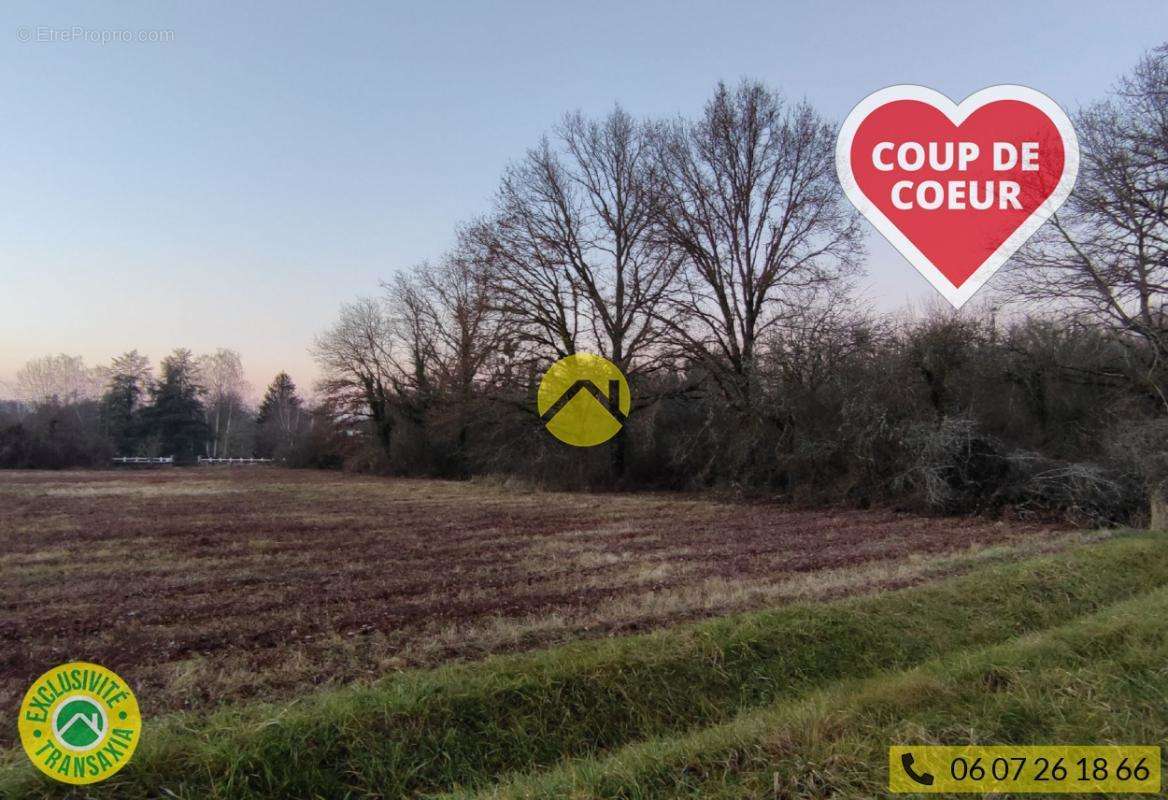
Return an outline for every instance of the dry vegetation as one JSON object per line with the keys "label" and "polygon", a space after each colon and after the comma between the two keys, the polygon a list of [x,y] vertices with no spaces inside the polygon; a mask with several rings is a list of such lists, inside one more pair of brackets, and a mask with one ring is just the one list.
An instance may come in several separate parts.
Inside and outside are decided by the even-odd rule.
{"label": "dry vegetation", "polygon": [[921,581],[990,560],[1056,548],[1086,535],[972,520],[930,519],[888,512],[792,511],[761,503],[736,504],[676,495],[601,495],[529,492],[485,484],[383,479],[283,469],[201,469],[137,472],[7,473],[0,480],[0,706],[13,709],[29,681],[49,666],[74,659],[102,662],[134,683],[146,713],[210,705],[249,696],[288,696],[310,685],[358,680],[404,667],[629,630],[798,599],[831,597]]}

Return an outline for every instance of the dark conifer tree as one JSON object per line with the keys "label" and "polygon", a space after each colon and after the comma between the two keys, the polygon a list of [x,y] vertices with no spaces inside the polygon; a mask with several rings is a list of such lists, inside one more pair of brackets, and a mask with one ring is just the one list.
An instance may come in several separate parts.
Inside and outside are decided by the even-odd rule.
{"label": "dark conifer tree", "polygon": [[161,455],[173,455],[178,462],[191,461],[201,454],[209,436],[194,358],[189,350],[177,349],[161,363],[161,379],[151,390],[151,404],[144,414],[144,420],[152,436],[156,437]]}
{"label": "dark conifer tree", "polygon": [[103,430],[110,440],[119,456],[133,455],[137,452],[141,432],[136,413],[141,401],[141,390],[137,383],[130,375],[113,375],[101,401],[101,419]]}
{"label": "dark conifer tree", "polygon": [[256,421],[258,426],[256,445],[256,452],[259,457],[269,458],[285,452],[294,446],[303,420],[302,401],[298,395],[295,384],[286,372],[281,372],[273,380],[267,389],[259,409]]}
{"label": "dark conifer tree", "polygon": [[146,446],[145,441],[147,434],[142,417],[146,393],[151,383],[149,359],[133,350],[113,359],[108,382],[100,403],[101,432],[108,438],[118,456],[129,456],[142,454]]}

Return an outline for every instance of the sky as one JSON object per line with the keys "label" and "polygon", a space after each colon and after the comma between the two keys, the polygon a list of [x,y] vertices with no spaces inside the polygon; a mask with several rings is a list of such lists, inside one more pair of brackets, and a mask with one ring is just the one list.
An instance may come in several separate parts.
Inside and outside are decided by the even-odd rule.
{"label": "sky", "polygon": [[[838,122],[866,94],[894,83],[920,83],[958,100],[988,85],[1019,82],[1048,94],[1069,112],[1104,95],[1146,50],[1168,39],[1168,1],[1122,2],[901,2],[544,2],[485,3],[69,3],[6,5],[0,39],[0,391],[27,359],[61,351],[97,364],[133,347],[157,360],[176,347],[238,350],[257,392],[282,368],[307,389],[317,375],[307,349],[347,300],[378,293],[379,281],[449,249],[456,225],[486,212],[501,173],[569,110],[602,116],[618,102],[637,117],[696,116],[719,79],[759,78]],[[926,301],[935,292],[867,223],[869,255],[864,290],[881,309]]]}

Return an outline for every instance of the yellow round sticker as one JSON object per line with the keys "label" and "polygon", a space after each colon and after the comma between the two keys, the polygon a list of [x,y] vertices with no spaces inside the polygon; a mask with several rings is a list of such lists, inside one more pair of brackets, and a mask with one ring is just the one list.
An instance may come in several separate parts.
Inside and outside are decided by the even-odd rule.
{"label": "yellow round sticker", "polygon": [[141,717],[136,699],[126,682],[110,670],[95,664],[75,661],[55,668],[40,676],[27,691],[20,708],[18,726],[22,746],[33,763],[41,772],[56,780],[72,784],[89,784],[108,779],[127,763],[137,747],[141,730]]}
{"label": "yellow round sticker", "polygon": [[538,411],[549,432],[558,439],[573,446],[586,447],[598,445],[612,438],[624,425],[631,408],[631,397],[626,379],[617,366],[601,356],[588,353],[578,353],[561,359],[554,363],[542,378],[537,395]]}

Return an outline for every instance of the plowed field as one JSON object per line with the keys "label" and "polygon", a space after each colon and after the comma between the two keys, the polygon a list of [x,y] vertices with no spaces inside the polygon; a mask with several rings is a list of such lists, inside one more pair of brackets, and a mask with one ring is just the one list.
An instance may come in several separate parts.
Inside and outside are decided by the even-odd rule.
{"label": "plowed field", "polygon": [[933,519],[882,511],[795,511],[764,503],[733,503],[676,495],[593,495],[521,491],[484,484],[374,478],[276,468],[203,468],[145,471],[0,474],[0,707],[13,710],[30,680],[52,666],[75,659],[102,663],[132,682],[146,714],[226,703],[242,697],[286,697],[315,685],[367,679],[397,669],[651,627],[739,610],[913,584],[988,562],[1061,547],[1086,536],[1036,527],[960,519]]}

